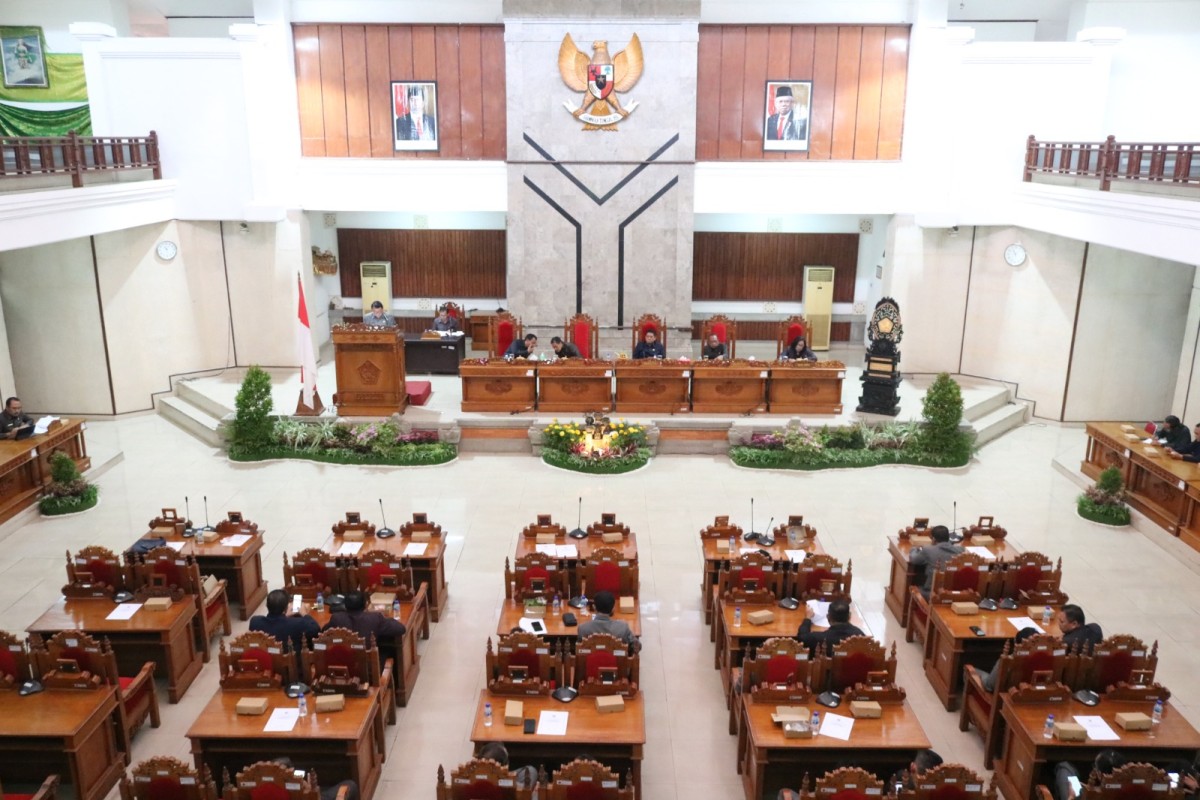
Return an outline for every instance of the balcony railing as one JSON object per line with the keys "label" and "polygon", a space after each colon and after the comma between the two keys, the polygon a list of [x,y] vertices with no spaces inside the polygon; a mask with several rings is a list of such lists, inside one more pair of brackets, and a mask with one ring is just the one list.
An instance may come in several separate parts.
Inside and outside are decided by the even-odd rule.
{"label": "balcony railing", "polygon": [[137,170],[151,170],[154,179],[162,179],[157,134],[153,131],[146,137],[101,137],[79,136],[73,132],[64,137],[0,137],[0,179],[70,175],[73,187],[82,187],[85,173]]}
{"label": "balcony railing", "polygon": [[1200,148],[1200,143],[1135,143],[1117,142],[1114,136],[1110,136],[1103,142],[1039,142],[1032,134],[1027,141],[1024,180],[1029,183],[1035,174],[1097,179],[1101,190],[1109,190],[1113,182],[1126,182],[1143,185],[1200,188]]}

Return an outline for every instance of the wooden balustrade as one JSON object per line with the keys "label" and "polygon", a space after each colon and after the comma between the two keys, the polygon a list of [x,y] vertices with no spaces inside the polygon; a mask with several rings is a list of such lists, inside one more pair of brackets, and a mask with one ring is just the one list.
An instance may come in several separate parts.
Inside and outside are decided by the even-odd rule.
{"label": "wooden balustrade", "polygon": [[64,137],[0,137],[0,179],[63,175],[70,175],[73,187],[82,187],[84,173],[120,170],[151,170],[154,179],[162,179],[157,133],[152,130],[148,137],[106,137],[80,136],[73,132]]}
{"label": "wooden balustrade", "polygon": [[1039,142],[1033,135],[1028,137],[1023,180],[1032,181],[1034,175],[1053,175],[1097,179],[1101,190],[1109,190],[1113,181],[1157,186],[1200,187],[1200,158],[1192,158],[1200,147],[1200,143],[1145,143],[1119,142],[1111,135],[1103,142]]}

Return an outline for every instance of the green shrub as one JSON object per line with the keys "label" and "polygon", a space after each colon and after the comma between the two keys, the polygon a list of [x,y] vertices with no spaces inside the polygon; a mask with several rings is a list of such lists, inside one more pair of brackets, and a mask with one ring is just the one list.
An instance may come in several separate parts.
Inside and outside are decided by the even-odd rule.
{"label": "green shrub", "polygon": [[273,459],[295,459],[337,464],[393,466],[414,466],[442,464],[454,460],[458,454],[454,444],[442,442],[402,444],[390,449],[384,454],[344,448],[299,450],[277,444],[249,453],[231,450],[229,454],[232,461],[249,462]]}
{"label": "green shrub", "polygon": [[948,374],[943,372],[938,375],[928,390],[922,401],[922,414],[924,422],[920,436],[922,447],[932,453],[943,453],[951,451],[956,447],[960,432],[959,428],[963,413],[963,402],[960,387],[952,380]]}
{"label": "green shrub", "polygon": [[39,508],[44,515],[51,516],[83,511],[97,505],[99,491],[98,487],[84,480],[74,460],[66,453],[60,451],[52,454],[49,460],[52,480],[44,489],[45,495],[39,502]]}
{"label": "green shrub", "polygon": [[1126,525],[1130,523],[1130,512],[1124,501],[1125,495],[1122,477],[1118,468],[1110,467],[1101,472],[1094,485],[1077,498],[1077,509],[1080,516],[1091,521],[1109,525]]}
{"label": "green shrub", "polygon": [[592,458],[555,449],[548,449],[544,447],[542,451],[542,458],[545,463],[562,469],[591,474],[621,474],[637,469],[648,463],[651,453],[650,448],[638,448],[635,453],[617,457]]}
{"label": "green shrub", "polygon": [[1123,496],[1123,480],[1119,469],[1114,466],[1103,470],[1096,480],[1095,488],[1106,495]]}
{"label": "green shrub", "polygon": [[853,450],[860,450],[866,447],[865,437],[859,426],[836,428],[822,428],[821,437],[826,447],[834,449]]}
{"label": "green shrub", "polygon": [[273,408],[270,377],[265,371],[256,366],[250,366],[236,397],[236,411],[231,430],[230,454],[250,455],[272,445],[275,439],[275,422],[271,416]]}
{"label": "green shrub", "polygon": [[1131,515],[1128,507],[1123,504],[1119,506],[1108,504],[1097,503],[1090,497],[1085,494],[1079,496],[1077,500],[1077,510],[1080,516],[1087,520],[1107,525],[1122,526],[1130,524],[1131,520]]}
{"label": "green shrub", "polygon": [[52,481],[58,484],[70,484],[81,479],[81,474],[73,458],[61,451],[52,454],[49,461]]}

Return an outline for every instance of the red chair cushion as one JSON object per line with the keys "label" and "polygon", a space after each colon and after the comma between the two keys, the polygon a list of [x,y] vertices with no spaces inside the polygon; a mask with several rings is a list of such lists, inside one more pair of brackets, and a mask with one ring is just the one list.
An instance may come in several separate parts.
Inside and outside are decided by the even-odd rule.
{"label": "red chair cushion", "polygon": [[514,338],[514,324],[506,320],[497,324],[497,337],[496,347],[497,353],[502,355],[512,343]]}
{"label": "red chair cushion", "polygon": [[98,654],[92,654],[79,647],[69,647],[63,649],[60,654],[60,658],[73,660],[78,663],[80,670],[96,673],[101,673],[104,671],[99,669],[97,664]]}
{"label": "red chair cushion", "polygon": [[537,566],[529,568],[525,571],[524,586],[525,589],[532,589],[534,579],[542,579],[546,587],[550,588],[550,576],[548,571],[544,567]]}
{"label": "red chair cushion", "polygon": [[798,336],[803,336],[805,332],[804,326],[799,323],[792,323],[787,330],[785,344],[789,345]]}
{"label": "red chair cushion", "polygon": [[114,565],[101,559],[96,558],[90,560],[87,565],[87,570],[92,574],[95,581],[111,586],[115,586],[115,576]]}
{"label": "red chair cushion", "polygon": [[207,619],[211,620],[220,616],[223,612],[224,608],[224,604],[216,600],[205,606],[205,614]]}
{"label": "red chair cushion", "polygon": [[589,323],[583,321],[579,321],[574,324],[572,335],[575,344],[583,358],[591,358],[595,355],[591,352],[591,327]]}
{"label": "red chair cushion", "polygon": [[254,659],[256,662],[260,671],[266,673],[272,672],[273,663],[271,655],[261,648],[250,648],[240,655],[239,658],[250,659]]}
{"label": "red chair cushion", "polygon": [[329,585],[328,576],[328,572],[325,564],[319,561],[307,561],[293,564],[293,575],[305,574],[310,575],[314,584],[321,587]]}
{"label": "red chair cushion", "polygon": [[13,653],[6,648],[0,650],[0,675],[6,675],[17,676],[18,669],[17,665],[17,661]]}
{"label": "red chair cushion", "polygon": [[979,582],[979,570],[972,566],[966,566],[957,570],[952,581],[952,591],[969,591],[977,589]]}
{"label": "red chair cushion", "polygon": [[842,658],[842,666],[839,673],[838,686],[833,687],[835,691],[841,691],[846,688],[865,681],[868,673],[876,666],[875,659],[870,655],[863,653],[852,653]]}
{"label": "red chair cushion", "polygon": [[1117,651],[1099,659],[1099,668],[1097,678],[1098,690],[1103,691],[1108,687],[1122,681],[1128,681],[1134,666],[1134,660],[1132,654],[1128,651]]}
{"label": "red chair cushion", "polygon": [[790,682],[794,679],[797,668],[797,662],[793,657],[784,655],[774,655],[768,662],[764,671],[764,680],[768,683],[781,683]]}
{"label": "red chair cushion", "polygon": [[368,578],[367,583],[368,587],[381,586],[385,575],[394,575],[395,573],[387,563],[378,562],[372,564],[368,569]]}
{"label": "red chair cushion", "polygon": [[163,778],[155,778],[147,785],[147,800],[185,800],[187,794],[177,779]]}
{"label": "red chair cushion", "polygon": [[250,794],[251,800],[290,800],[290,795],[285,788],[274,783],[268,783],[264,782],[259,784],[252,789]]}
{"label": "red chair cushion", "polygon": [[119,687],[124,694],[132,684],[136,678],[128,677],[118,677],[118,683]]}
{"label": "red chair cushion", "polygon": [[962,800],[968,796],[961,786],[948,784],[944,784],[934,789],[929,796],[931,800]]}
{"label": "red chair cushion", "polygon": [[463,800],[502,800],[503,796],[503,791],[496,785],[483,780],[478,780],[462,788],[461,793],[456,793],[455,796],[463,798]]}
{"label": "red chair cushion", "polygon": [[169,586],[183,587],[183,583],[179,569],[174,560],[164,559],[159,559],[153,563],[153,573],[165,576],[167,582]]}
{"label": "red chair cushion", "polygon": [[587,655],[585,672],[587,678],[599,678],[599,672],[600,668],[614,667],[618,666],[617,658],[613,653],[607,650],[595,651]]}
{"label": "red chair cushion", "polygon": [[1016,589],[1018,592],[1025,591],[1031,591],[1036,589],[1041,579],[1042,572],[1039,566],[1034,564],[1028,564],[1021,566],[1018,570],[1016,580]]}
{"label": "red chair cushion", "polygon": [[513,651],[510,655],[508,661],[510,666],[526,667],[530,678],[540,678],[540,662],[538,656],[534,653],[528,650],[519,649]]}
{"label": "red chair cushion", "polygon": [[751,580],[756,581],[759,588],[763,588],[764,574],[763,568],[756,566],[750,566],[741,570],[739,578],[739,588],[745,588],[746,581]]}
{"label": "red chair cushion", "polygon": [[710,329],[710,333],[717,335],[719,342],[723,343],[727,343],[727,326],[723,323],[714,323]]}
{"label": "red chair cushion", "polygon": [[568,800],[603,800],[605,795],[602,788],[593,782],[581,782],[569,786],[567,789],[567,796]]}
{"label": "red chair cushion", "polygon": [[606,561],[596,564],[595,573],[595,591],[605,590],[619,595],[621,584],[621,577],[620,568],[616,562]]}
{"label": "red chair cushion", "polygon": [[345,645],[332,645],[326,651],[326,665],[333,667],[346,667],[353,675],[357,661],[351,648]]}

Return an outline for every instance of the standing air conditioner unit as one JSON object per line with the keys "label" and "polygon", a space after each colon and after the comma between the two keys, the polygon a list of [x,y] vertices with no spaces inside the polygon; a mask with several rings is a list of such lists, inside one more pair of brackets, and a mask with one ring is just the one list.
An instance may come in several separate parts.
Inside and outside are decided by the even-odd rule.
{"label": "standing air conditioner unit", "polygon": [[804,271],[803,299],[805,315],[809,324],[809,346],[814,350],[830,350],[834,279],[834,267],[825,267],[805,266]]}
{"label": "standing air conditioner unit", "polygon": [[381,261],[377,262],[360,262],[360,271],[361,287],[363,310],[363,315],[370,313],[371,304],[376,300],[380,301],[386,311],[390,313],[392,306],[391,262]]}

